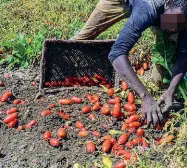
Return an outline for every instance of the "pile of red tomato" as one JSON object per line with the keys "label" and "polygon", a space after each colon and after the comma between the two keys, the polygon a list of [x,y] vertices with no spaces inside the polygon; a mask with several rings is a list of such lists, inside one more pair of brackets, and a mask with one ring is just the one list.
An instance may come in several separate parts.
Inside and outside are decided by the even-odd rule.
{"label": "pile of red tomato", "polygon": [[50,81],[45,82],[45,86],[48,87],[52,87],[67,86],[65,87],[74,86],[97,86],[102,85],[108,88],[112,87],[112,83],[107,80],[106,78],[98,74],[95,74],[93,77],[86,75],[82,77],[72,76],[65,78],[65,80],[63,81],[52,81],[48,82]]}

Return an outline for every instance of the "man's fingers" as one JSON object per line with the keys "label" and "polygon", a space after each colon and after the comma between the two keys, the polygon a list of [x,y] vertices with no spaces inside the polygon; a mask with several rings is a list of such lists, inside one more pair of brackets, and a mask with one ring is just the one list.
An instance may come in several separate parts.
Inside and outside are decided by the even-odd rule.
{"label": "man's fingers", "polygon": [[165,107],[162,109],[162,113],[166,113],[167,112],[171,109],[172,105],[172,103],[167,103]]}
{"label": "man's fingers", "polygon": [[155,125],[159,122],[158,117],[156,111],[152,113],[153,123],[154,126],[157,126]]}
{"label": "man's fingers", "polygon": [[147,115],[147,126],[149,129],[152,123],[152,116],[150,112],[148,112]]}
{"label": "man's fingers", "polygon": [[157,102],[158,106],[159,105],[163,102],[164,102],[163,96],[162,98],[161,96]]}
{"label": "man's fingers", "polygon": [[157,110],[157,112],[159,119],[160,122],[163,122],[163,117],[160,107],[158,105]]}

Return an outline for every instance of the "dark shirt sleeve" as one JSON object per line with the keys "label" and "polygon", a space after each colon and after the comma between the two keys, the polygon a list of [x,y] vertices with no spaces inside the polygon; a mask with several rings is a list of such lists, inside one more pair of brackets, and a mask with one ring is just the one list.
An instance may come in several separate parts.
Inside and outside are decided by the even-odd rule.
{"label": "dark shirt sleeve", "polygon": [[186,30],[184,31],[183,31],[179,33],[178,44],[177,51],[176,62],[174,67],[172,76],[174,77],[179,74],[181,73],[185,74],[185,73],[187,70],[187,30]]}
{"label": "dark shirt sleeve", "polygon": [[142,0],[136,0],[132,7],[132,11],[130,16],[120,33],[109,54],[108,59],[109,59],[111,63],[118,57],[122,55],[128,56],[128,53],[138,40],[140,37],[142,32],[149,27],[153,25],[157,22],[158,18],[158,14],[155,14],[155,12],[151,5],[148,3]]}

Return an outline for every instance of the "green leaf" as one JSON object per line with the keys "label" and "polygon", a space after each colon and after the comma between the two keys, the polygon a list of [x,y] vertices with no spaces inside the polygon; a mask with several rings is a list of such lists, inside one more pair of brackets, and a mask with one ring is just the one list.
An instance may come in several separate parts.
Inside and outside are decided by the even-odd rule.
{"label": "green leaf", "polygon": [[120,135],[124,132],[116,130],[111,130],[110,129],[109,134],[114,135]]}
{"label": "green leaf", "polygon": [[108,90],[108,88],[103,85],[100,85],[104,90],[106,93]]}
{"label": "green leaf", "polygon": [[163,80],[164,85],[165,84],[169,84],[170,82],[170,80],[164,77]]}
{"label": "green leaf", "polygon": [[103,162],[104,168],[112,168],[112,162],[109,156],[105,155],[103,155],[102,159],[103,157]]}

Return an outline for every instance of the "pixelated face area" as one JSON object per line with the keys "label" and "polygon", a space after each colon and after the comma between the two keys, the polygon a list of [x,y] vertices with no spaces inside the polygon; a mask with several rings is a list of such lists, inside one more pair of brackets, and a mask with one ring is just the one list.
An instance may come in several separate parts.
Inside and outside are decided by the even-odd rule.
{"label": "pixelated face area", "polygon": [[169,9],[164,12],[165,13],[161,15],[161,29],[166,31],[175,32],[181,31],[185,30],[186,26],[186,22],[184,12],[179,8],[175,8],[173,9]]}

